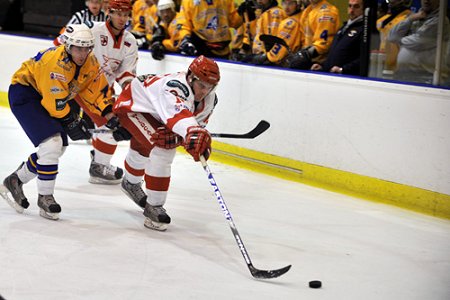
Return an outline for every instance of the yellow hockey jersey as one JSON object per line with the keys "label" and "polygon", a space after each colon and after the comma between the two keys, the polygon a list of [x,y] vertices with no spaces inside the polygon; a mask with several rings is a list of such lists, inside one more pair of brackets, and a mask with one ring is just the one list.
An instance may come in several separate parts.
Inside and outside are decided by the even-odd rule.
{"label": "yellow hockey jersey", "polygon": [[144,35],[146,30],[146,17],[145,15],[149,13],[148,12],[149,8],[154,6],[156,5],[149,6],[147,5],[145,0],[138,0],[133,4],[132,9],[132,32],[137,33]]}
{"label": "yellow hockey jersey", "polygon": [[145,29],[146,39],[151,42],[153,34],[153,29],[157,24],[158,20],[157,5],[153,5],[151,6],[145,10],[144,14],[145,22]]}
{"label": "yellow hockey jersey", "polygon": [[338,30],[340,25],[340,21],[339,12],[337,8],[324,0],[314,4],[312,3],[304,10],[303,15],[305,16],[304,27],[305,39],[303,43],[303,47],[314,46],[319,55],[326,55],[328,52],[334,37]]}
{"label": "yellow hockey jersey", "polygon": [[290,52],[288,51],[295,52],[303,47],[301,43],[303,38],[304,33],[300,21],[302,15],[302,11],[296,14],[288,17],[281,21],[278,31],[277,36],[285,41],[289,48],[289,49],[279,44],[275,44],[270,50],[267,54],[267,57],[270,62],[277,64],[281,62]]}
{"label": "yellow hockey jersey", "polygon": [[180,12],[178,12],[171,22],[168,25],[163,22],[159,24],[164,27],[168,36],[167,38],[163,40],[163,44],[167,51],[174,52],[178,52],[179,50],[179,46],[181,42],[186,34],[186,32],[182,31],[183,17]]}
{"label": "yellow hockey jersey", "polygon": [[[277,6],[276,7],[272,7],[261,13],[261,14],[256,20],[256,25],[255,34],[252,44],[251,42],[252,48],[252,54],[258,54],[265,53],[264,43],[259,39],[260,35],[265,34],[277,36],[279,28],[280,22],[287,16],[284,10]],[[243,43],[246,43],[245,38]]]}
{"label": "yellow hockey jersey", "polygon": [[67,102],[73,99],[76,95],[80,96],[85,106],[94,114],[99,115],[109,105],[113,103],[107,80],[103,73],[99,73],[100,66],[93,53],[89,55],[84,65],[79,70],[77,75],[77,66],[70,58],[63,46],[59,46],[40,51],[36,56],[24,62],[18,71],[13,75],[11,84],[19,84],[27,86],[32,86],[42,97],[41,104],[49,113],[52,117],[61,118],[69,114],[70,108]]}
{"label": "yellow hockey jersey", "polygon": [[[181,12],[184,19],[183,30],[182,36],[193,34],[194,33],[202,39],[210,43],[230,42],[232,38],[231,37],[230,28],[237,28],[242,24],[243,20],[238,14],[233,0],[182,0],[181,7]],[[217,54],[223,55],[229,52],[229,48],[227,47],[222,52]]]}
{"label": "yellow hockey jersey", "polygon": [[391,28],[400,22],[404,20],[411,14],[411,10],[407,9],[400,13],[391,20],[386,24],[385,20],[391,17],[391,15],[387,14],[378,19],[376,25],[378,30],[380,34],[380,43],[379,50],[386,54],[385,69],[390,70],[395,70],[397,57],[399,50],[399,45],[395,43],[388,42],[387,37]]}

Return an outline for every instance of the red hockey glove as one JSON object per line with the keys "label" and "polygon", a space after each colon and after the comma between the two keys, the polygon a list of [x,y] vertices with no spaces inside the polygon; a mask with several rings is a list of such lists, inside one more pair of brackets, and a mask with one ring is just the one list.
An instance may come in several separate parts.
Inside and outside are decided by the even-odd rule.
{"label": "red hockey glove", "polygon": [[192,126],[187,129],[186,140],[184,146],[187,152],[192,155],[195,161],[199,161],[202,154],[207,161],[211,152],[211,136],[209,132],[205,129],[199,126]]}
{"label": "red hockey glove", "polygon": [[172,149],[177,147],[181,145],[183,141],[182,137],[165,127],[158,127],[155,133],[153,133],[150,140],[158,147],[160,147],[166,149]]}

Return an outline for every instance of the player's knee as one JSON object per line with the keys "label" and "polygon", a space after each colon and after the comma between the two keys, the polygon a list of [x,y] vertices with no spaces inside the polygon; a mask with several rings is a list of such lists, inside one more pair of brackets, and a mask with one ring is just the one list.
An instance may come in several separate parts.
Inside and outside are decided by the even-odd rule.
{"label": "player's knee", "polygon": [[63,146],[63,141],[60,134],[57,134],[45,140],[40,144],[37,152],[38,158],[38,163],[46,165],[51,164],[57,164],[59,159],[64,152],[66,147]]}
{"label": "player's knee", "polygon": [[154,147],[151,152],[150,155],[151,160],[157,163],[164,165],[171,165],[174,159],[176,153],[176,149],[165,149],[158,147]]}

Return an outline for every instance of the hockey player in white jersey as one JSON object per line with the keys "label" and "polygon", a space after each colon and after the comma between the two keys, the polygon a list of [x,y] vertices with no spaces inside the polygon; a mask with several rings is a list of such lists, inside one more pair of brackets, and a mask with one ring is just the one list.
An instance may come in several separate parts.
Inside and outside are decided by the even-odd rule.
{"label": "hockey player in white jersey", "polygon": [[[127,186],[127,195],[144,210],[145,221],[144,225],[149,228],[164,231],[171,221],[163,206],[166,201],[171,175],[171,167],[176,151],[176,146],[183,145],[187,152],[192,155],[195,161],[199,161],[201,156],[208,160],[211,150],[211,137],[208,131],[204,128],[217,102],[215,90],[220,78],[219,66],[212,59],[201,56],[194,59],[190,65],[188,71],[162,75],[146,75],[135,78],[122,92],[116,101],[113,110],[119,118],[122,126],[114,132],[115,139],[120,140],[131,133],[130,147],[125,163],[125,174],[121,187]],[[145,193],[142,188],[142,179],[143,175],[145,183]]]}
{"label": "hockey player in white jersey", "polygon": [[[132,5],[129,0],[111,0],[109,4],[108,17],[107,22],[95,23],[92,29],[92,32],[95,38],[95,44],[94,53],[101,65],[102,70],[106,77],[112,90],[116,81],[122,88],[129,84],[136,74],[136,68],[138,57],[138,51],[136,41],[133,35],[124,29],[131,16]],[[111,133],[93,134],[92,144],[94,148],[91,152],[92,160],[89,171],[90,175],[89,182],[100,184],[116,184],[120,183],[123,173],[122,169],[111,165],[111,159],[117,147],[117,141],[114,140]],[[103,125],[100,129],[107,129]]]}

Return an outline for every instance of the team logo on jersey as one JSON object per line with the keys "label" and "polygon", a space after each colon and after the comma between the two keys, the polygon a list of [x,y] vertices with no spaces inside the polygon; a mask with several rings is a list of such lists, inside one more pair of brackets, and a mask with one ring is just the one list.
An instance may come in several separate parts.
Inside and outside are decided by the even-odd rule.
{"label": "team logo on jersey", "polygon": [[54,86],[50,88],[50,92],[53,94],[57,94],[62,92],[65,90],[61,88],[56,86]]}
{"label": "team logo on jersey", "polygon": [[334,23],[334,18],[332,16],[328,16],[324,15],[326,16],[321,16],[318,21],[320,22],[318,23],[322,22],[326,22],[329,21],[333,23]]}
{"label": "team logo on jersey", "polygon": [[190,93],[187,87],[182,83],[178,80],[169,80],[171,81],[167,82],[167,86],[172,87],[179,88],[183,93],[185,98],[189,97]]}
{"label": "team logo on jersey", "polygon": [[191,109],[184,103],[188,100],[186,99],[185,99],[181,96],[176,94],[178,93],[174,90],[169,91],[176,96],[176,103],[174,106],[175,111],[178,112],[179,112],[184,109],[189,110]]}
{"label": "team logo on jersey", "polygon": [[63,82],[67,82],[67,80],[65,76],[61,74],[54,72],[50,72],[50,79],[55,80],[61,81]]}
{"label": "team logo on jersey", "polygon": [[218,17],[216,16],[214,16],[208,23],[206,27],[206,29],[210,29],[217,30],[218,26]]}
{"label": "team logo on jersey", "polygon": [[350,32],[348,34],[349,37],[352,37],[356,35],[357,34],[357,30],[350,30]]}
{"label": "team logo on jersey", "polygon": [[100,35],[100,39],[101,43],[102,46],[106,46],[108,43],[108,37],[104,35]]}

